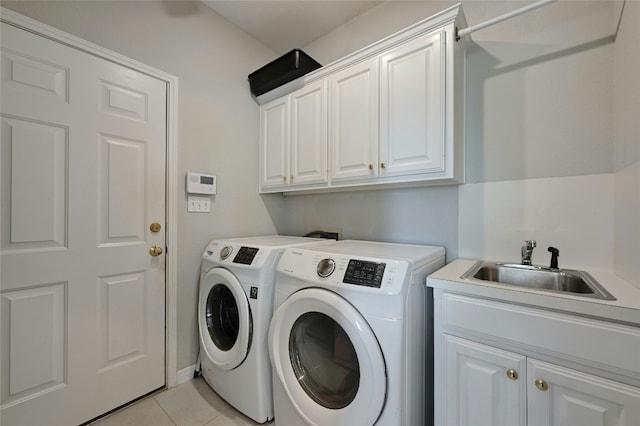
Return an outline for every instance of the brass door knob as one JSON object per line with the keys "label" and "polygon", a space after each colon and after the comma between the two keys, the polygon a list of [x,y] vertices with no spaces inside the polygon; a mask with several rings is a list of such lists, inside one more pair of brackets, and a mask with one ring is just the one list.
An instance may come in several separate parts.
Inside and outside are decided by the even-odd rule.
{"label": "brass door knob", "polygon": [[152,223],[150,226],[150,230],[155,233],[155,232],[159,232],[161,229],[161,224],[156,222],[157,223]]}
{"label": "brass door knob", "polygon": [[163,251],[162,247],[156,246],[154,246],[150,248],[149,252],[151,256],[155,257],[160,255],[164,252]]}
{"label": "brass door knob", "polygon": [[542,391],[546,391],[548,390],[548,386],[547,382],[541,379],[539,379],[535,381],[535,384],[538,389]]}
{"label": "brass door knob", "polygon": [[513,380],[517,380],[519,376],[518,375],[517,371],[516,371],[513,369],[508,369],[506,372],[506,374],[508,378]]}

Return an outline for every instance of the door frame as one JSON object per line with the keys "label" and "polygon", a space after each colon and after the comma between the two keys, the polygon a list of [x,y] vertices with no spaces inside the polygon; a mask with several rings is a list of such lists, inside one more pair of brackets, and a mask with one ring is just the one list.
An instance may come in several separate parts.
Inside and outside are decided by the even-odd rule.
{"label": "door frame", "polygon": [[166,388],[177,386],[177,256],[173,253],[177,253],[178,160],[178,78],[168,73],[117,53],[11,10],[0,6],[0,21],[89,54],[126,67],[150,76],[165,82],[167,87],[166,156],[166,231],[165,304],[165,383]]}

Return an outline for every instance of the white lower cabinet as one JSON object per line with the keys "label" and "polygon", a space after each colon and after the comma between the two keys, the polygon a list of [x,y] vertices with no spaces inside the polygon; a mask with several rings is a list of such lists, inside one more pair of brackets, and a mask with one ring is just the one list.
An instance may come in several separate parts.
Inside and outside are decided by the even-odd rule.
{"label": "white lower cabinet", "polygon": [[445,421],[441,424],[479,426],[514,426],[518,425],[541,426],[561,425],[574,426],[627,426],[638,425],[640,421],[640,389],[560,366],[529,358],[523,355],[448,335],[444,335],[445,369],[443,400],[445,408]]}
{"label": "white lower cabinet", "polygon": [[640,426],[640,328],[599,318],[579,316],[568,312],[561,312],[434,289],[434,392],[435,426],[478,426]]}
{"label": "white lower cabinet", "polygon": [[[526,425],[526,357],[449,335],[443,335],[445,358],[444,393],[440,392],[445,405],[446,425],[509,426]],[[435,397],[440,397],[437,387]]]}
{"label": "white lower cabinet", "polygon": [[592,375],[529,358],[527,364],[528,426],[574,425],[585,426],[636,426],[640,424],[640,389]]}

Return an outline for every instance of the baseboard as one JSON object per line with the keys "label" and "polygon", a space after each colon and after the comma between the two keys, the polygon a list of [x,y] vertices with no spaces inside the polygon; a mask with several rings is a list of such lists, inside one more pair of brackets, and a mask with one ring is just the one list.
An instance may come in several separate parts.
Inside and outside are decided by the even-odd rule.
{"label": "baseboard", "polygon": [[195,364],[190,366],[189,366],[182,369],[177,372],[177,383],[178,385],[189,381],[193,379],[196,366]]}

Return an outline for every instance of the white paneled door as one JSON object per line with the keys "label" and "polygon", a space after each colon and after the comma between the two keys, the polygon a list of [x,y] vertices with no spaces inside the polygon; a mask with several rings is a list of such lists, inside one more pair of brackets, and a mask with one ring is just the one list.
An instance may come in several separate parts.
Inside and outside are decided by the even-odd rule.
{"label": "white paneled door", "polygon": [[0,316],[1,417],[3,425],[77,425],[165,385],[165,254],[160,251],[165,248],[166,82],[3,23],[2,27],[1,92],[1,271]]}

